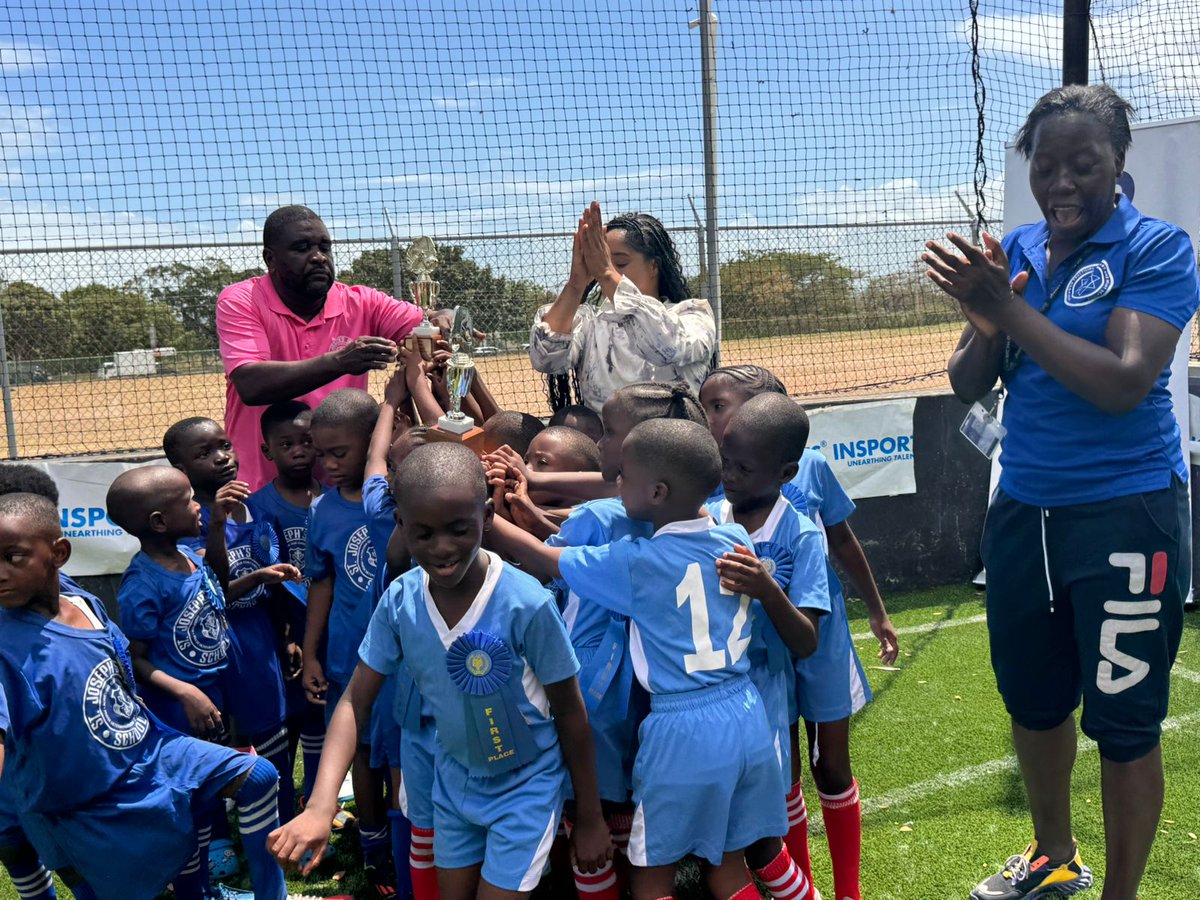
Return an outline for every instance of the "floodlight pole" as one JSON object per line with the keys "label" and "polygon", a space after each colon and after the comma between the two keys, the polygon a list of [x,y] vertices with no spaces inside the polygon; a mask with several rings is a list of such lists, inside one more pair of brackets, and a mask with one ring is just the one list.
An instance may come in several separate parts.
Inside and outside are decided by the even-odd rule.
{"label": "floodlight pole", "polygon": [[1089,51],[1089,16],[1090,0],[1064,0],[1063,15],[1062,85],[1088,85]]}
{"label": "floodlight pole", "polygon": [[707,240],[707,298],[713,310],[716,329],[715,364],[719,365],[722,329],[719,259],[718,250],[717,105],[716,42],[717,18],[711,10],[711,0],[699,0],[700,16],[688,27],[699,27],[703,107],[703,145],[705,192],[705,229]]}
{"label": "floodlight pole", "polygon": [[0,391],[2,395],[9,459],[18,459],[18,451],[12,397],[12,390],[9,363],[7,353],[2,307],[0,307]]}
{"label": "floodlight pole", "polygon": [[403,284],[403,274],[399,241],[398,236],[392,224],[386,205],[383,210],[386,224],[390,235],[390,248],[389,253],[392,272],[393,292],[392,296],[397,299],[405,299],[402,292]]}

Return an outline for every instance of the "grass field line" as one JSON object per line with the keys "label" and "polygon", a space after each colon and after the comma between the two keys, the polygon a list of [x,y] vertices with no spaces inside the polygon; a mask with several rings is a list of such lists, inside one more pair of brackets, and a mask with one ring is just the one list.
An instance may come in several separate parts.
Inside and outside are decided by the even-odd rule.
{"label": "grass field line", "polygon": [[[986,622],[986,614],[980,614],[975,616],[959,619],[945,619],[919,625],[907,626],[896,629],[897,635],[916,634],[922,634],[952,627],[978,624]],[[859,641],[871,639],[874,635],[869,631],[852,634],[852,640]]]}
{"label": "grass field line", "polygon": [[[872,815],[902,805],[922,800],[941,792],[960,788],[983,779],[1018,771],[1017,756],[1010,754],[1004,757],[988,761],[945,774],[935,776],[873,797],[868,796],[862,798],[862,816]],[[1200,710],[1166,719],[1161,726],[1164,733],[1182,730],[1200,723]],[[810,832],[824,833],[823,821],[820,816],[818,802],[810,805]],[[1077,753],[1082,754],[1094,751],[1098,747],[1093,740],[1081,735],[1077,745]]]}
{"label": "grass field line", "polygon": [[1200,684],[1200,672],[1188,668],[1176,663],[1172,669],[1172,675],[1194,683]]}

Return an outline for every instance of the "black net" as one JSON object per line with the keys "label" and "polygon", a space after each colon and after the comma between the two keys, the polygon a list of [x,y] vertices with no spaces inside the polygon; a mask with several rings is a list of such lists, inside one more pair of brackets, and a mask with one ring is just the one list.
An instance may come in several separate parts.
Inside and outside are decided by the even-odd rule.
{"label": "black net", "polygon": [[[545,387],[524,353],[534,309],[555,296],[569,269],[571,232],[585,203],[597,198],[607,214],[641,209],[670,226],[694,294],[705,291],[705,177],[700,43],[696,2],[423,2],[394,6],[367,0],[287,10],[250,0],[178,8],[145,0],[101,1],[82,8],[45,0],[4,0],[0,44],[0,296],[12,402],[2,452],[20,457],[154,448],[167,424],[185,415],[222,415],[226,387],[215,335],[214,302],[223,286],[261,271],[261,226],[271,209],[296,201],[317,209],[332,230],[342,279],[403,293],[412,274],[394,265],[411,239],[426,233],[440,244],[443,299],[469,306],[488,337],[478,368],[504,406],[545,414]],[[944,363],[958,333],[958,311],[927,287],[915,262],[923,241],[951,229],[1000,228],[1004,146],[1035,99],[1061,79],[1061,3],[823,4],[776,0],[717,0],[719,248],[723,335],[721,361],[768,365],[798,396],[822,397],[944,387]],[[1148,120],[1196,114],[1200,21],[1178,2],[1093,2],[1092,79],[1108,79]]]}

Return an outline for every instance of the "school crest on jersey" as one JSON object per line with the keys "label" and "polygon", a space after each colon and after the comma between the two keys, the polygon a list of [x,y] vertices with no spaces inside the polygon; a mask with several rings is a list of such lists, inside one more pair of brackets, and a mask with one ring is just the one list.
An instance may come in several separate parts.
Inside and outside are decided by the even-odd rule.
{"label": "school crest on jersey", "polygon": [[218,664],[226,658],[229,642],[223,616],[209,599],[208,587],[198,591],[188,602],[176,620],[173,631],[174,645],[181,658],[201,669]]}
{"label": "school crest on jersey", "polygon": [[135,746],[143,740],[149,732],[150,722],[141,707],[130,694],[119,665],[112,658],[106,658],[96,665],[89,675],[85,684],[83,700],[83,716],[89,731],[95,740],[107,747],[116,750],[123,750]]}
{"label": "school crest on jersey", "polygon": [[1090,264],[1079,269],[1069,280],[1065,292],[1065,304],[1070,307],[1082,307],[1090,304],[1111,292],[1116,281],[1106,259],[1099,262]]}
{"label": "school crest on jersey", "polygon": [[[303,573],[305,562],[305,547],[307,539],[307,529],[303,526],[283,527],[283,538],[287,548],[288,556],[288,562]],[[308,578],[304,582],[308,584]]]}
{"label": "school crest on jersey", "polygon": [[367,526],[363,525],[352,533],[345,548],[343,563],[343,569],[353,585],[360,590],[366,590],[369,586],[377,568],[377,560],[376,551],[370,539]]}
{"label": "school crest on jersey", "polygon": [[[250,544],[243,544],[228,549],[229,565],[229,579],[231,583],[238,578],[251,574],[260,567],[252,552],[253,548]],[[266,593],[265,586],[259,585],[252,590],[241,596],[228,602],[227,606],[231,609],[245,609],[255,606],[258,598]]]}

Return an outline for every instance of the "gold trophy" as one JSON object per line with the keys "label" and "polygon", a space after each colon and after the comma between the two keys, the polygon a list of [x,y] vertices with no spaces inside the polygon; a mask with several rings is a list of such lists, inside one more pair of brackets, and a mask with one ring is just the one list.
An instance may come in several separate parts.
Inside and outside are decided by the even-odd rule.
{"label": "gold trophy", "polygon": [[431,323],[430,314],[437,309],[440,287],[438,282],[431,279],[430,274],[436,267],[438,260],[435,244],[430,237],[420,237],[414,241],[405,254],[405,264],[416,276],[416,280],[409,283],[413,303],[421,309],[423,318],[404,340],[406,348],[410,350],[417,349],[424,360],[432,359],[436,340],[440,337],[439,329]]}
{"label": "gold trophy", "polygon": [[446,366],[446,383],[451,409],[439,418],[436,426],[428,432],[427,439],[462,443],[480,455],[483,451],[483,429],[477,426],[473,418],[461,410],[462,401],[468,394],[476,373],[474,360],[470,352],[473,343],[474,327],[470,311],[459,305],[454,311],[454,318],[449,337],[452,352]]}

